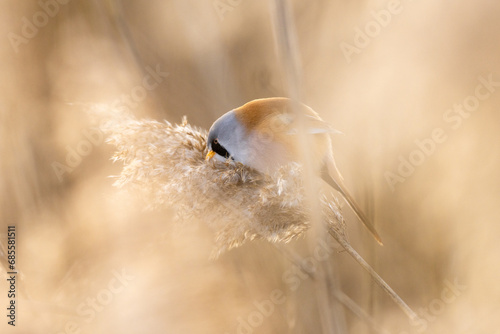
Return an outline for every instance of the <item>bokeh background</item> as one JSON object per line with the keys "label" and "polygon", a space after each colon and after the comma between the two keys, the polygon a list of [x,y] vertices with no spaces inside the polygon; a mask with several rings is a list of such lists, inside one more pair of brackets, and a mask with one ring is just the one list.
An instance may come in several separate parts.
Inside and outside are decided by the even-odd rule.
{"label": "bokeh background", "polygon": [[[374,219],[386,246],[378,247],[346,209],[345,213],[351,243],[425,321],[411,324],[405,316],[346,253],[334,253],[323,265],[335,271],[336,282],[325,282],[338,287],[369,315],[372,325],[341,306],[324,308],[324,282],[306,277],[294,292],[283,281],[283,273],[293,267],[287,252],[306,258],[311,246],[303,239],[284,246],[255,242],[229,252],[214,260],[208,259],[213,246],[213,234],[202,221],[176,223],[174,207],[149,211],[131,194],[113,187],[111,175],[120,174],[121,166],[110,161],[114,149],[102,140],[96,119],[87,111],[95,104],[124,108],[136,117],[179,122],[184,114],[192,124],[206,128],[222,113],[255,98],[287,95],[273,24],[271,2],[242,0],[58,1],[2,1],[0,5],[0,156],[0,241],[5,249],[7,225],[16,225],[18,278],[17,327],[10,327],[4,314],[0,326],[2,333],[330,333],[324,318],[334,319],[337,333],[370,333],[385,330],[391,333],[498,333],[500,308],[500,134],[500,85],[485,86],[482,80],[500,82],[500,2],[482,0],[472,2],[400,1],[290,1],[298,47],[302,99],[344,134],[334,139],[337,163],[353,193]],[[241,324],[256,310],[255,302],[267,299],[275,288],[286,292],[286,302],[278,305],[258,326],[244,329]],[[463,116],[450,111],[454,106],[473,101],[478,84],[487,96]],[[150,70],[159,68],[163,76],[152,90],[139,90]],[[388,173],[398,174],[403,159],[419,162],[394,183],[388,182]],[[441,142],[427,145],[428,154],[420,153],[416,141],[427,142],[435,129],[441,129]],[[0,280],[0,307],[7,308],[7,281]],[[94,133],[94,142],[86,146],[88,132]],[[80,159],[74,157],[75,150],[81,150]]]}

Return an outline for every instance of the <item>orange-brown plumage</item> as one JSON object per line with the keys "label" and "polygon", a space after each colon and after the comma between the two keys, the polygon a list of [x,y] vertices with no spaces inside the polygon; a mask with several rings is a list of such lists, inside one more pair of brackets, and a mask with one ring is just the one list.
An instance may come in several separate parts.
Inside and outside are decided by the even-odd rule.
{"label": "orange-brown plumage", "polygon": [[251,101],[238,108],[234,109],[236,117],[246,126],[249,131],[256,130],[257,126],[258,126],[272,115],[287,113],[290,107],[290,103],[288,99],[284,98],[269,98],[267,99],[259,99]]}
{"label": "orange-brown plumage", "polygon": [[[251,101],[238,108],[234,109],[235,117],[246,127],[247,131],[256,133],[264,140],[282,143],[285,147],[288,160],[297,161],[301,161],[300,156],[299,141],[302,137],[298,134],[299,130],[298,118],[295,113],[300,113],[305,116],[308,116],[307,122],[323,122],[317,113],[302,103],[292,104],[290,99],[279,97],[271,98],[259,99]],[[313,159],[322,161],[325,156],[331,149],[329,135],[326,133],[318,133],[308,139],[311,139],[309,149]]]}

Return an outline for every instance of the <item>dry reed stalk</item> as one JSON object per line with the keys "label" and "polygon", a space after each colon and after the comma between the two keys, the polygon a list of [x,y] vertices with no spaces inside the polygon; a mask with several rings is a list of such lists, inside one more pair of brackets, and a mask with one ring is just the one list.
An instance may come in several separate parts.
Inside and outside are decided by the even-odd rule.
{"label": "dry reed stalk", "polygon": [[[118,150],[112,159],[123,161],[124,167],[115,185],[119,187],[130,186],[146,197],[149,207],[168,205],[174,206],[178,211],[178,217],[182,219],[196,218],[204,221],[215,231],[216,247],[212,256],[217,257],[221,252],[241,245],[250,240],[263,239],[273,243],[278,242],[287,242],[302,235],[310,226],[311,213],[305,200],[302,168],[298,163],[292,163],[284,166],[272,175],[264,175],[239,163],[205,161],[207,131],[190,126],[185,119],[181,125],[174,125],[166,121],[162,123],[151,120],[137,120],[126,118],[121,121],[110,122],[108,142],[116,146]],[[326,223],[329,232],[334,238],[372,277],[406,314],[412,319],[419,319],[407,305],[350,245],[346,238],[344,221],[337,203],[324,199],[320,202],[322,221]]]}
{"label": "dry reed stalk", "polygon": [[357,252],[347,241],[344,236],[338,234],[336,230],[332,229],[329,229],[329,233],[358,263],[364,269],[370,274],[372,278],[393,300],[408,317],[410,319],[414,321],[418,321],[419,317],[402,299],[378,274]]}
{"label": "dry reed stalk", "polygon": [[[274,0],[272,3],[273,25],[275,36],[276,47],[281,61],[281,67],[287,86],[288,94],[293,99],[300,100],[301,95],[300,92],[301,86],[300,81],[301,77],[300,72],[301,67],[299,57],[300,53],[298,48],[290,2],[286,0]],[[333,238],[338,241],[345,250],[371,275],[374,280],[394,301],[406,314],[410,319],[417,320],[418,316],[411,309],[392,289],[360,255],[354,250],[345,237],[345,233],[339,234],[338,231],[329,224],[328,231]],[[304,145],[301,150],[303,157],[307,157],[307,149]],[[304,129],[298,133],[305,139],[301,142],[307,142]],[[308,195],[311,196],[311,191],[312,187],[308,187]],[[310,159],[303,159],[306,163]]]}

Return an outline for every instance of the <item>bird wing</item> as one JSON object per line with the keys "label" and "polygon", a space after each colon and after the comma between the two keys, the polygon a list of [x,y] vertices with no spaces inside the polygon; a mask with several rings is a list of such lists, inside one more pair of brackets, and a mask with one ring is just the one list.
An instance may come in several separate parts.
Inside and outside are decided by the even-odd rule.
{"label": "bird wing", "polygon": [[327,133],[332,134],[341,134],[343,133],[339,131],[334,128],[329,124],[318,117],[317,117],[313,115],[305,115],[306,128],[308,133],[313,134]]}
{"label": "bird wing", "polygon": [[[332,155],[330,153],[326,158],[325,168],[321,173],[322,178],[331,186],[341,194],[359,219],[371,233],[377,242],[381,245],[383,245],[382,241],[372,222],[367,218],[347,189],[343,182],[343,178],[336,166]],[[303,116],[303,120],[306,124],[305,128],[308,134],[332,134],[341,133],[330,125],[322,120],[317,113],[310,108],[304,105],[304,108],[300,111],[304,112]],[[298,117],[294,114],[288,112],[275,114],[271,116],[272,119],[271,124],[278,124],[287,130],[287,135],[295,135],[299,133]]]}
{"label": "bird wing", "polygon": [[[343,133],[334,128],[329,124],[321,119],[316,113],[311,110],[310,113],[307,113],[302,116],[302,119],[305,123],[305,129],[307,134],[339,134]],[[287,134],[294,135],[299,133],[300,126],[298,122],[300,121],[300,117],[296,115],[289,113],[281,113],[273,116],[274,120],[275,119],[288,129]],[[305,109],[306,113],[309,110]]]}

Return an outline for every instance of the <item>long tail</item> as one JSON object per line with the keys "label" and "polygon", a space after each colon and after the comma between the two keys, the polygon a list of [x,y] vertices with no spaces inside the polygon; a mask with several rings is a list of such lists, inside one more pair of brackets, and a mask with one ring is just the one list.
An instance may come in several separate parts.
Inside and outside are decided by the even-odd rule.
{"label": "long tail", "polygon": [[361,209],[354,199],[347,190],[343,183],[341,175],[336,166],[332,156],[325,164],[321,172],[322,179],[339,192],[340,192],[347,202],[358,218],[365,226],[371,233],[376,241],[381,245],[383,245],[382,241],[372,222],[366,217]]}

